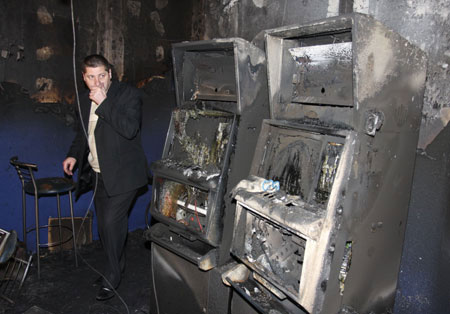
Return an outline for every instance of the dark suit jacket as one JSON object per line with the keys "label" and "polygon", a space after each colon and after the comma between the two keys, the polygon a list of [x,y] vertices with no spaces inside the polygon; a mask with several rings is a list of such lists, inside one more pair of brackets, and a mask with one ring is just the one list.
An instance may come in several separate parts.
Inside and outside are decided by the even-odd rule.
{"label": "dark suit jacket", "polygon": [[[125,83],[113,81],[107,93],[107,97],[95,112],[99,116],[94,133],[96,142],[98,159],[102,176],[107,193],[112,196],[140,188],[148,183],[148,170],[147,161],[141,143],[142,102],[139,90]],[[78,178],[76,193],[77,197],[85,192],[84,187],[89,185],[90,166],[87,160],[89,149],[87,139],[87,133],[91,101],[89,97],[89,90],[80,96],[80,102],[82,121],[84,128],[80,125],[67,155],[77,160]]]}

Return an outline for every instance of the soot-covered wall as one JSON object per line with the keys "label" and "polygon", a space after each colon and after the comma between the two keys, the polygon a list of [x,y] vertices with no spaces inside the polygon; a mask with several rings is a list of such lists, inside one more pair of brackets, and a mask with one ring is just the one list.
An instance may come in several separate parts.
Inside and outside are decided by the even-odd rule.
{"label": "soot-covered wall", "polygon": [[[69,0],[44,0],[40,1],[0,1],[0,146],[0,229],[17,230],[22,239],[21,187],[16,172],[9,164],[10,157],[18,156],[21,160],[38,164],[37,177],[63,176],[62,163],[74,135],[74,125],[78,119],[74,84],[73,49],[75,43],[76,77],[80,93],[86,90],[81,78],[80,62],[84,56],[94,53],[104,54],[114,66],[116,77],[139,87],[144,95],[142,140],[149,163],[160,158],[170,117],[170,111],[176,106],[171,73],[171,55],[170,48],[172,43],[191,39],[193,1],[171,2],[166,0],[144,1],[123,0],[119,1],[100,0],[96,1],[83,0],[73,1],[73,12]],[[145,210],[151,199],[151,185],[146,192],[138,198],[131,214],[129,225],[131,230],[145,226]],[[56,216],[56,198],[40,198],[40,224],[45,225],[49,216]],[[80,217],[84,216],[90,204],[92,192],[81,197],[75,204],[75,214]],[[29,195],[27,220],[30,227],[34,220],[34,209],[33,198]],[[69,216],[67,197],[62,197],[63,216]],[[29,244],[34,242],[34,232],[30,232],[28,238]],[[47,239],[47,229],[41,229],[41,237]],[[97,238],[95,218],[93,236]],[[74,17],[75,39],[72,24],[72,12]]]}

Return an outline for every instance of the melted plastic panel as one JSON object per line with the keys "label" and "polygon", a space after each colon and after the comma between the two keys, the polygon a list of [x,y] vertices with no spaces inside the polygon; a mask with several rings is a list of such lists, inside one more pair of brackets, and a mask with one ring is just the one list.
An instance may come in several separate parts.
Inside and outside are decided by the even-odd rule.
{"label": "melted plastic panel", "polygon": [[205,51],[186,51],[184,57],[183,71],[184,85],[184,100],[208,100],[237,101],[234,55],[233,48],[228,49]]}
{"label": "melted plastic panel", "polygon": [[170,218],[177,222],[190,228],[198,232],[203,233],[207,223],[208,211],[208,200],[209,196],[208,192],[185,184],[179,183],[167,179],[159,178],[156,181],[157,201],[157,206],[156,210],[166,217]]}
{"label": "melted plastic panel", "polygon": [[241,257],[249,263],[260,273],[265,277],[269,277],[274,282],[281,286],[281,290],[298,298],[300,281],[305,250],[306,240],[274,224],[267,220],[255,215],[251,211],[246,211],[246,227]]}
{"label": "melted plastic panel", "polygon": [[219,171],[222,167],[224,160],[226,148],[229,141],[233,115],[219,111],[208,111],[192,109],[193,110],[183,110],[179,109],[174,111],[172,116],[174,128],[173,137],[167,158],[175,162],[184,167],[190,167],[194,166],[214,172]]}

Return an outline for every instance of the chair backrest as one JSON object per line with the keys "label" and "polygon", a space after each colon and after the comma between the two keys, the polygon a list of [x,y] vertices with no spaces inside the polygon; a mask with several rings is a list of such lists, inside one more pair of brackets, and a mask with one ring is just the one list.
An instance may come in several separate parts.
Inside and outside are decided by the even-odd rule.
{"label": "chair backrest", "polygon": [[37,189],[33,172],[38,170],[38,168],[36,164],[28,163],[26,163],[19,161],[17,156],[15,156],[10,158],[10,163],[16,170],[22,185],[22,188],[24,188],[25,184],[31,181],[35,189],[36,192],[38,190]]}

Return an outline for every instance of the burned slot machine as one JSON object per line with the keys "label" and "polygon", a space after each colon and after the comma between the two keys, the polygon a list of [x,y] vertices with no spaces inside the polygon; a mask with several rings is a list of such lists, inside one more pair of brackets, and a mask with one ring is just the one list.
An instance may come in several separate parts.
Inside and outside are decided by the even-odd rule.
{"label": "burned slot machine", "polygon": [[426,57],[422,51],[369,16],[355,13],[309,23],[268,30],[265,37],[271,112],[271,119],[263,122],[249,176],[240,182],[232,192],[237,203],[231,253],[236,260],[222,275],[223,282],[233,288],[230,313],[387,313],[393,308],[405,230],[426,75]]}
{"label": "burned slot machine", "polygon": [[[269,117],[266,65],[264,51],[239,38],[214,40],[173,44],[173,58],[177,106],[172,114],[162,158],[151,165],[154,179],[151,210],[152,219],[159,221],[145,234],[151,242],[152,258],[152,313],[221,313],[227,310],[229,288],[223,285],[219,268],[229,260],[234,217],[234,207],[230,192],[237,183],[248,175],[262,120]],[[177,302],[173,302],[173,291],[177,291]]]}

